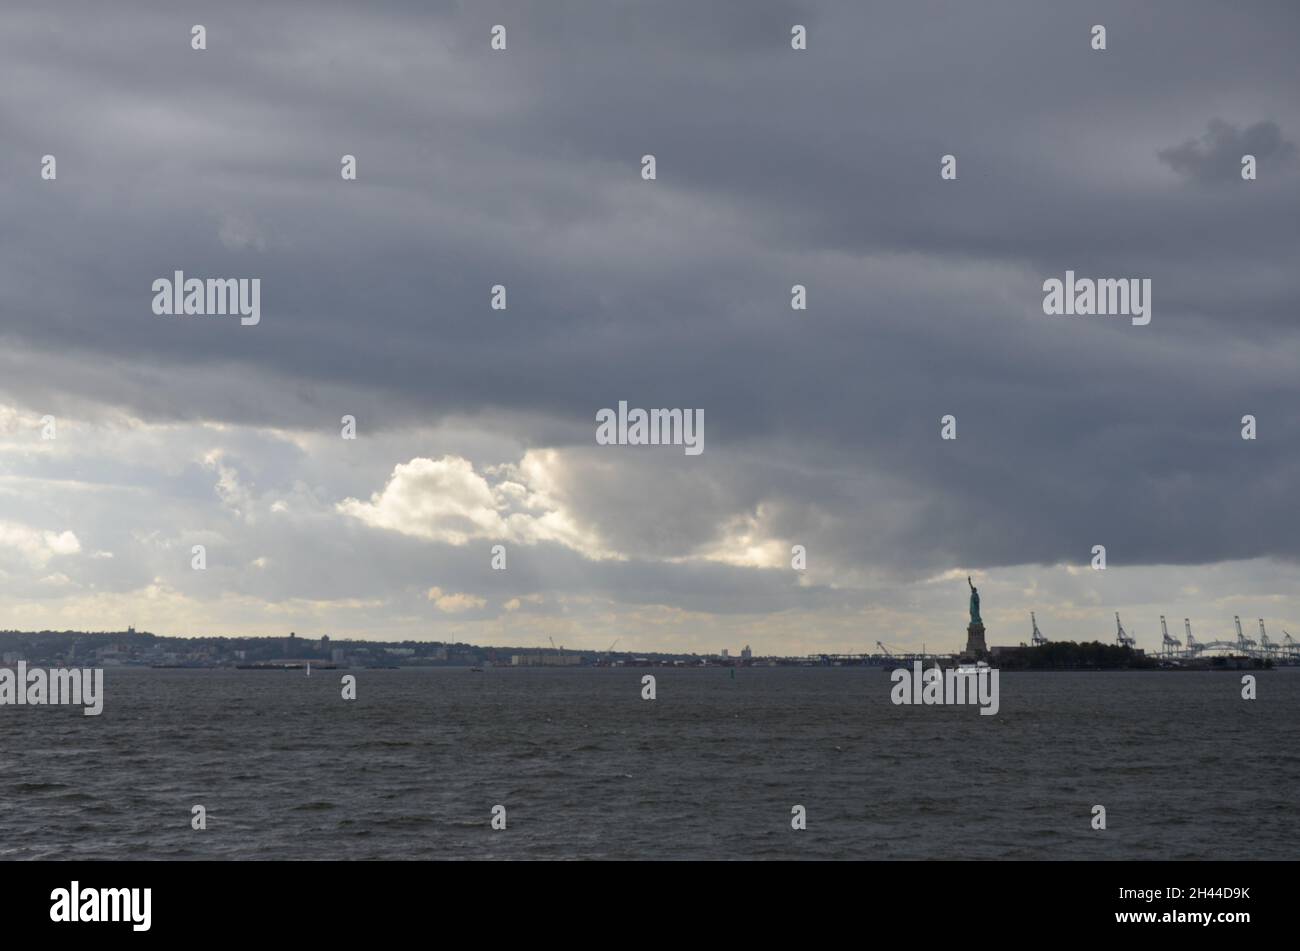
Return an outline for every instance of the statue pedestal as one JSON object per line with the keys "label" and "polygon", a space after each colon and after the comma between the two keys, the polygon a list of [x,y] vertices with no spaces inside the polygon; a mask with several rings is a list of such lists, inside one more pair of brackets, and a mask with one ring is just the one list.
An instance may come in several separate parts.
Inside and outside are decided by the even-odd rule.
{"label": "statue pedestal", "polygon": [[988,658],[989,654],[985,639],[985,629],[982,623],[977,622],[969,625],[967,631],[968,636],[966,646],[962,656],[963,660],[975,661]]}

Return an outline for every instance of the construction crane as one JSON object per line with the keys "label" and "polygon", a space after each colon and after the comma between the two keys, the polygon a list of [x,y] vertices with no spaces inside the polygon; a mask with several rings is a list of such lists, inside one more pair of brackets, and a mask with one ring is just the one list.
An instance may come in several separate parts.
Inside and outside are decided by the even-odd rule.
{"label": "construction crane", "polygon": [[1127,633],[1123,627],[1118,611],[1116,612],[1117,630],[1117,642],[1119,646],[1133,648],[1136,644],[1136,640]]}
{"label": "construction crane", "polygon": [[1297,644],[1293,637],[1283,628],[1284,640],[1283,638],[1282,650],[1288,654],[1295,654],[1297,650]]}
{"label": "construction crane", "polygon": [[1032,634],[1031,641],[1034,646],[1041,646],[1049,643],[1048,639],[1042,634],[1037,625],[1035,614],[1032,610],[1031,612]]}
{"label": "construction crane", "polygon": [[876,642],[877,647],[888,657],[892,658],[896,656],[896,653],[889,648],[880,641]]}
{"label": "construction crane", "polygon": [[611,653],[618,642],[622,638],[616,638],[609,646],[605,652],[607,655]]}
{"label": "construction crane", "polygon": [[1164,615],[1160,615],[1160,620],[1162,635],[1162,652],[1166,654],[1172,654],[1183,645],[1180,641],[1170,636],[1167,629],[1166,619]]}
{"label": "construction crane", "polygon": [[1192,634],[1189,618],[1185,618],[1184,623],[1186,639],[1186,650],[1189,655],[1195,655],[1204,649],[1204,645],[1198,643]]}
{"label": "construction crane", "polygon": [[563,647],[557,647],[552,637],[548,635],[548,639],[553,649],[557,651],[556,655],[558,659],[563,657]]}

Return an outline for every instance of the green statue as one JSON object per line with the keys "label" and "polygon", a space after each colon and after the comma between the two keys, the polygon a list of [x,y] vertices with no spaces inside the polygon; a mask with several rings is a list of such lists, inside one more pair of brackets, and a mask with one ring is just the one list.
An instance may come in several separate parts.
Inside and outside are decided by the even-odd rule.
{"label": "green statue", "polygon": [[982,624],[979,611],[980,603],[980,599],[977,588],[972,584],[970,576],[968,576],[968,585],[970,585],[971,590],[969,610],[972,624]]}

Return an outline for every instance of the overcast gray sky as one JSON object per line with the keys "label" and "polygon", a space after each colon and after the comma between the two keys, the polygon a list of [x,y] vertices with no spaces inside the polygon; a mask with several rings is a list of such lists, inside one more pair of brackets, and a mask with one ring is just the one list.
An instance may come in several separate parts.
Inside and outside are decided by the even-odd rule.
{"label": "overcast gray sky", "polygon": [[[1050,638],[1111,638],[1114,610],[1154,650],[1160,613],[1210,639],[1227,634],[1234,613],[1298,633],[1300,282],[1300,6],[1287,2],[632,2],[257,3],[6,3],[0,42],[0,626],[419,638],[637,649],[795,653],[963,643],[968,572],[980,586],[991,644],[1026,641],[1031,609]],[[151,283],[177,270],[194,277],[261,278],[261,322],[153,315]],[[1042,282],[1070,269],[1082,276],[1152,279],[1153,320],[1044,316]],[[595,412],[618,405],[704,409],[706,450],[595,445]],[[1257,156],[1258,181],[1241,181],[1241,154]],[[508,310],[489,309],[491,285],[508,287]],[[807,285],[808,310],[790,310],[794,283]],[[957,181],[939,179],[943,154],[957,156]],[[490,569],[491,545],[506,545],[508,570]],[[790,49],[792,25],[807,26],[808,50]],[[208,570],[191,570],[192,545],[206,545]],[[340,178],[342,155],[357,156],[357,181]],[[507,50],[490,50],[492,25],[507,27]],[[957,440],[939,439],[944,414],[957,416]],[[1107,50],[1090,49],[1092,25],[1106,25]],[[207,27],[207,50],[190,49],[193,24]],[[789,567],[793,544],[807,547],[807,570]],[[357,417],[358,439],[340,438],[342,415]],[[657,157],[657,181],[640,178],[645,153]],[[1258,439],[1240,438],[1244,414],[1257,417]],[[1107,570],[1089,567],[1096,544],[1107,546]],[[57,180],[40,178],[45,154],[57,157]]]}

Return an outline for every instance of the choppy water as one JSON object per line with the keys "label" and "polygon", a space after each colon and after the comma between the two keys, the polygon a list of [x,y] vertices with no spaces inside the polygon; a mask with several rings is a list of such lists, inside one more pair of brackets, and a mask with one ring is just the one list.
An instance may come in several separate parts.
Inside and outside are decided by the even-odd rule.
{"label": "choppy water", "polygon": [[[1001,711],[987,718],[970,708],[893,706],[885,671],[841,668],[721,670],[358,670],[358,700],[340,699],[340,671],[290,672],[108,669],[104,714],[85,718],[78,708],[0,707],[0,856],[8,858],[654,858],[1227,858],[1300,858],[1300,669],[1258,672],[1260,700],[1242,701],[1239,673],[1014,673],[1001,675]],[[490,810],[497,803],[507,806],[508,830],[490,830]],[[807,807],[808,831],[790,830],[791,806]],[[640,699],[640,678],[657,676],[658,700]],[[194,803],[209,810],[206,832],[189,827]],[[1093,804],[1107,807],[1108,830],[1089,828]]]}

